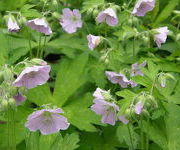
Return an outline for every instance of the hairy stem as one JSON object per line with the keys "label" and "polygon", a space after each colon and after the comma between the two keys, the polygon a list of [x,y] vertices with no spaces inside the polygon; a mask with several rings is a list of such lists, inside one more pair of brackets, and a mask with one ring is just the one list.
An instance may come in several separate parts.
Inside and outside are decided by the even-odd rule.
{"label": "hairy stem", "polygon": [[127,126],[130,139],[131,145],[132,146],[128,149],[133,150],[134,150],[133,142],[131,133],[130,129],[129,124]]}
{"label": "hairy stem", "polygon": [[7,114],[8,120],[7,125],[8,129],[7,133],[8,131],[8,150],[16,150],[16,144],[15,129],[15,124],[14,113],[14,109],[12,109],[9,105],[8,107]]}
{"label": "hairy stem", "polygon": [[39,43],[37,53],[37,58],[41,57],[40,56],[41,45],[41,41],[42,37],[40,33],[39,39]]}

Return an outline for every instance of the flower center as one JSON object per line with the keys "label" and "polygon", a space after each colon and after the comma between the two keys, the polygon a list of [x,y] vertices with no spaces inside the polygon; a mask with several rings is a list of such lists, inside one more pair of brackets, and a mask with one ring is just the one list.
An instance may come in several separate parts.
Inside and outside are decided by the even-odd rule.
{"label": "flower center", "polygon": [[34,78],[37,74],[37,72],[33,71],[29,73],[28,76],[30,78]]}
{"label": "flower center", "polygon": [[72,16],[71,19],[73,22],[77,21],[77,20],[76,16]]}
{"label": "flower center", "polygon": [[46,110],[43,114],[44,118],[45,123],[46,122],[51,121],[51,113],[47,111]]}

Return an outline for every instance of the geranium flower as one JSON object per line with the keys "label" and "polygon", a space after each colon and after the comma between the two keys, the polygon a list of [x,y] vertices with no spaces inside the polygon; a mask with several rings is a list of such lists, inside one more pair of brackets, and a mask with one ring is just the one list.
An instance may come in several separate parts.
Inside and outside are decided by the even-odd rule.
{"label": "geranium flower", "polygon": [[122,115],[118,117],[121,122],[125,124],[128,124],[129,122],[129,120],[123,115]]}
{"label": "geranium flower", "polygon": [[102,117],[101,122],[104,123],[108,124],[115,125],[115,123],[117,119],[117,115],[116,114],[118,110],[119,112],[119,108],[115,103],[111,103],[101,99],[94,99],[94,103],[96,103],[91,106],[91,110],[95,112],[97,114],[102,115]]}
{"label": "geranium flower", "polygon": [[135,113],[137,114],[141,114],[143,109],[143,107],[144,105],[142,101],[139,101],[135,106]]}
{"label": "geranium flower", "polygon": [[81,28],[82,26],[81,14],[80,14],[79,10],[75,9],[72,12],[69,8],[65,8],[64,10],[63,8],[63,14],[61,20],[60,18],[60,23],[64,30],[68,33],[73,33],[77,31],[77,28]]}
{"label": "geranium flower", "polygon": [[38,32],[45,33],[43,34],[48,35],[52,34],[52,31],[47,22],[44,18],[35,18],[37,19],[30,20],[27,22],[27,26],[37,31]]}
{"label": "geranium flower", "polygon": [[20,93],[18,91],[17,95],[14,96],[15,102],[16,100],[16,105],[20,105],[22,102],[26,100],[26,96],[24,96]]}
{"label": "geranium flower", "polygon": [[105,100],[105,95],[109,94],[109,92],[101,89],[99,88],[98,87],[94,93],[93,92],[93,96],[95,99],[104,100]]}
{"label": "geranium flower", "polygon": [[133,15],[139,16],[143,16],[148,12],[152,10],[153,10],[153,9],[155,6],[155,0],[138,0],[138,1],[135,6],[132,12]]}
{"label": "geranium flower", "polygon": [[168,27],[161,27],[157,29],[155,29],[156,33],[157,31],[158,33],[154,35],[154,39],[158,47],[160,48],[162,43],[165,43],[167,38],[168,32],[169,32]]}
{"label": "geranium flower", "polygon": [[8,29],[8,31],[11,32],[19,32],[20,28],[16,21],[14,20],[10,17],[9,18],[7,23]]}
{"label": "geranium flower", "polygon": [[136,63],[132,64],[131,69],[131,76],[138,76],[136,75],[144,76],[143,71],[142,73],[141,68],[146,66],[146,62],[144,62],[140,64]]}
{"label": "geranium flower", "polygon": [[110,26],[114,26],[118,24],[118,20],[117,16],[115,12],[112,8],[108,8],[104,10],[105,11],[100,12],[96,18],[96,21],[99,23],[105,22]]}
{"label": "geranium flower", "polygon": [[87,34],[88,43],[88,47],[92,50],[96,48],[99,44],[101,40],[100,36],[96,36],[89,34],[88,36]]}
{"label": "geranium flower", "polygon": [[134,87],[138,85],[137,84],[133,82],[132,81],[127,79],[126,76],[120,73],[119,74],[114,72],[108,71],[105,72],[108,79],[109,80],[113,83],[115,84],[119,84],[122,88],[127,88],[129,84],[130,85],[132,86],[130,87]]}
{"label": "geranium flower", "polygon": [[28,116],[27,121],[25,125],[30,131],[35,131],[40,130],[40,132],[44,135],[55,133],[60,131],[61,130],[66,130],[69,126],[70,125],[65,117],[61,115],[58,114],[61,113],[65,113],[59,108],[57,109],[44,109],[33,112],[32,114]]}
{"label": "geranium flower", "polygon": [[49,78],[50,67],[49,65],[45,65],[43,66],[37,66],[27,67],[24,69],[13,83],[14,86],[18,87],[22,87],[22,86],[27,88],[30,89],[36,87],[37,85],[41,85],[45,83],[46,83]]}

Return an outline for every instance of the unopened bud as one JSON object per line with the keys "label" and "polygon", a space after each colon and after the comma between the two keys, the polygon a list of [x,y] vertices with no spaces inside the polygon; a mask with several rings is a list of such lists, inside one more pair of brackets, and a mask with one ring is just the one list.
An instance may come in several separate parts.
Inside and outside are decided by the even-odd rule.
{"label": "unopened bud", "polygon": [[142,112],[143,116],[144,116],[148,118],[150,117],[150,116],[149,112],[145,109],[144,108]]}
{"label": "unopened bud", "polygon": [[176,35],[176,41],[179,41],[180,39],[180,33]]}
{"label": "unopened bud", "polygon": [[21,16],[19,20],[19,23],[22,24],[26,24],[27,23],[27,19],[25,17]]}
{"label": "unopened bud", "polygon": [[150,41],[149,37],[147,37],[143,36],[143,40],[145,45],[148,45]]}
{"label": "unopened bud", "polygon": [[36,58],[35,58],[31,60],[32,63],[36,65],[47,65],[47,61],[46,63],[44,60]]}
{"label": "unopened bud", "polygon": [[93,13],[94,9],[93,8],[89,8],[87,11],[87,14],[90,15]]}
{"label": "unopened bud", "polygon": [[1,111],[5,111],[8,110],[8,101],[3,99],[1,102],[0,107]]}
{"label": "unopened bud", "polygon": [[96,9],[94,9],[93,11],[93,15],[94,19],[98,14],[100,12]]}
{"label": "unopened bud", "polygon": [[59,19],[61,18],[61,15],[57,12],[53,12],[52,15],[54,18]]}
{"label": "unopened bud", "polygon": [[103,96],[106,100],[111,100],[112,98],[111,93],[110,95],[110,91],[106,92],[105,93],[104,91]]}
{"label": "unopened bud", "polygon": [[11,108],[15,108],[16,104],[16,102],[14,98],[10,98],[8,101],[9,105]]}
{"label": "unopened bud", "polygon": [[53,5],[57,6],[58,4],[57,0],[53,0],[52,3]]}
{"label": "unopened bud", "polygon": [[13,74],[11,70],[12,69],[10,69],[6,67],[3,73],[3,76],[4,80],[9,81],[13,79]]}

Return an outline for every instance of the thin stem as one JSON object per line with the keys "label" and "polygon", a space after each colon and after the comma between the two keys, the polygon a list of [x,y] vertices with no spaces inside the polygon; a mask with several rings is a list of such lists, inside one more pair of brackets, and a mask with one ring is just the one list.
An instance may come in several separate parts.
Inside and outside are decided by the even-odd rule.
{"label": "thin stem", "polygon": [[150,119],[148,117],[147,122],[147,129],[146,142],[146,150],[150,149],[149,148],[149,125]]}
{"label": "thin stem", "polygon": [[133,39],[133,56],[135,56],[135,36]]}
{"label": "thin stem", "polygon": [[141,150],[144,150],[144,139],[143,128],[142,130],[143,126],[142,121],[142,116],[141,114],[140,121],[141,133],[140,132],[141,142]]}
{"label": "thin stem", "polygon": [[44,38],[44,42],[43,47],[40,52],[40,58],[44,57],[43,56],[43,52],[45,48],[46,40],[46,35]]}
{"label": "thin stem", "polygon": [[16,150],[16,146],[15,131],[15,124],[14,115],[14,111],[11,107],[11,106],[8,105],[7,116],[8,116],[8,120],[7,125],[8,123],[7,127],[8,125],[8,150]]}
{"label": "thin stem", "polygon": [[129,124],[127,126],[130,139],[131,145],[131,146],[130,150],[134,150],[133,142],[131,133],[130,129]]}
{"label": "thin stem", "polygon": [[30,54],[30,58],[34,57],[33,56],[32,50],[31,39],[31,35],[29,31],[29,44]]}
{"label": "thin stem", "polygon": [[40,55],[41,43],[42,35],[40,33],[39,40],[38,50],[37,53],[37,57],[41,56]]}
{"label": "thin stem", "polygon": [[130,0],[127,6],[128,9],[133,0]]}

